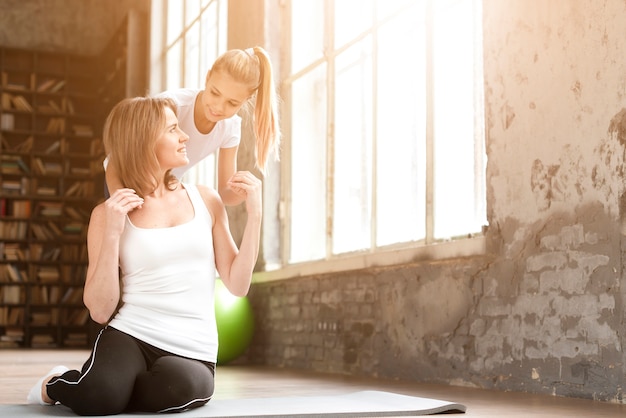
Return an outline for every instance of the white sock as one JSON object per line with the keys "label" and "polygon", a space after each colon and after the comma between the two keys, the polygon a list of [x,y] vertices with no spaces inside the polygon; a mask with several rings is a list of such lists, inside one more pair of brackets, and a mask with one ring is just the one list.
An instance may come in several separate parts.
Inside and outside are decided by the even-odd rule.
{"label": "white sock", "polygon": [[44,381],[49,379],[52,375],[59,375],[64,373],[70,369],[64,366],[57,366],[52,369],[44,376],[38,380],[36,384],[31,388],[29,393],[27,397],[27,404],[52,405],[43,400],[41,392],[43,383]]}

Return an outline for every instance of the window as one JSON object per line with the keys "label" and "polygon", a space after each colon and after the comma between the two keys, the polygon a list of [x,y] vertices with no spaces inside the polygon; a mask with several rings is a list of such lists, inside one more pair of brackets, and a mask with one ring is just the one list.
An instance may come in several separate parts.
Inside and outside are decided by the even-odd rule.
{"label": "window", "polygon": [[290,24],[289,33],[282,36],[282,50],[290,53],[282,61],[283,128],[285,135],[283,150],[283,235],[282,264],[287,265],[318,260],[330,260],[352,254],[372,254],[400,248],[415,248],[445,241],[456,242],[480,233],[486,222],[481,13],[479,0],[355,0],[296,1],[285,2],[284,12]]}
{"label": "window", "polygon": [[[152,0],[152,37],[151,94],[157,94],[166,90],[184,87],[189,88],[204,88],[206,73],[218,55],[226,50],[227,1],[223,0]],[[186,172],[185,180],[195,183],[206,184],[215,184],[216,178],[214,156],[210,156]]]}

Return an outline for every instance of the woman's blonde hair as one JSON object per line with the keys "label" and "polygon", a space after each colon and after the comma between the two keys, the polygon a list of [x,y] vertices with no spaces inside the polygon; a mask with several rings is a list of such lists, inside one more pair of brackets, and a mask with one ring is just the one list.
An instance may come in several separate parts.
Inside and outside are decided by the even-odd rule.
{"label": "woman's blonde hair", "polygon": [[171,189],[176,180],[169,169],[164,178],[160,179],[160,166],[155,151],[157,141],[166,127],[166,119],[165,110],[168,106],[176,115],[177,107],[174,101],[168,98],[135,97],[122,100],[113,107],[105,122],[103,130],[103,140],[106,152],[124,187],[133,189],[142,197],[153,192],[161,180]]}
{"label": "woman's blonde hair", "polygon": [[229,75],[235,80],[249,87],[251,97],[256,94],[254,108],[254,133],[256,138],[255,151],[257,167],[264,173],[270,152],[273,151],[276,159],[279,159],[279,148],[281,136],[278,113],[278,97],[273,77],[273,72],[271,62],[267,53],[263,48],[257,46],[246,50],[234,49],[226,52],[217,58],[207,75],[207,82],[213,72],[222,72]]}

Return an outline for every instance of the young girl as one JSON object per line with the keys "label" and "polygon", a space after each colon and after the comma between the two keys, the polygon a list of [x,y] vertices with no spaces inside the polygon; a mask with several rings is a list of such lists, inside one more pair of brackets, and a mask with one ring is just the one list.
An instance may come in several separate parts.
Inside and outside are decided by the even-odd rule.
{"label": "young girl", "polygon": [[[277,158],[280,138],[280,132],[277,108],[277,97],[270,60],[265,50],[259,46],[243,50],[230,50],[219,56],[207,74],[204,90],[182,88],[161,93],[160,97],[170,97],[177,103],[179,123],[183,131],[189,135],[188,150],[189,164],[174,169],[173,173],[180,179],[187,170],[209,155],[218,151],[218,192],[226,205],[237,205],[243,201],[244,196],[229,187],[228,181],[237,170],[237,153],[241,136],[241,118],[236,114],[243,106],[254,102],[254,122],[256,165],[263,174],[271,151]],[[122,187],[116,167],[106,167],[106,181],[110,192]]]}
{"label": "young girl", "polygon": [[[262,212],[261,181],[249,172],[236,172],[229,180],[228,187],[246,200],[247,220],[239,250],[230,234],[225,207],[217,193],[210,188],[185,184],[172,175],[172,170],[188,164],[187,147],[189,138],[178,126],[175,102],[166,98],[137,98],[124,100],[114,107],[105,124],[104,139],[110,162],[126,187],[115,190],[110,197],[93,210],[88,229],[88,268],[84,291],[84,301],[94,321],[106,325],[97,338],[89,358],[80,370],[68,370],[61,366],[54,368],[32,388],[27,402],[49,405],[59,402],[80,415],[108,415],[129,411],[152,412],[177,412],[203,405],[209,401],[214,391],[214,370],[217,359],[218,339],[213,299],[216,270],[229,291],[236,296],[247,295],[258,253]],[[118,268],[122,274],[122,289],[118,278]],[[121,298],[123,305],[117,310]]]}

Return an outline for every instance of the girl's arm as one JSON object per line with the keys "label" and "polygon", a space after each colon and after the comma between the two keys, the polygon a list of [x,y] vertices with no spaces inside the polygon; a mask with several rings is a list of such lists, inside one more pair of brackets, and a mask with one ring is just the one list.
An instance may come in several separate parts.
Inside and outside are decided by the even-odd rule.
{"label": "girl's arm", "polygon": [[120,299],[119,272],[119,241],[124,228],[126,213],[142,205],[144,201],[131,189],[118,189],[103,203],[97,206],[92,212],[89,224],[87,240],[88,252],[88,266],[83,296],[83,300],[93,320],[98,323],[103,324],[107,322],[115,311]]}
{"label": "girl's arm", "polygon": [[214,220],[213,233],[216,267],[223,282],[232,294],[236,296],[245,296],[248,292],[251,282],[252,274],[258,258],[262,218],[262,182],[249,172],[239,172],[234,175],[229,183],[230,187],[237,193],[245,194],[246,198],[247,219],[240,247],[238,249],[230,232],[227,215],[224,205],[211,189],[201,187],[201,192]]}
{"label": "girl's arm", "polygon": [[228,148],[223,148],[219,149],[218,158],[218,192],[224,204],[228,206],[236,206],[243,202],[245,198],[245,194],[239,194],[229,187],[228,183],[231,178],[237,171],[237,160],[238,146]]}

